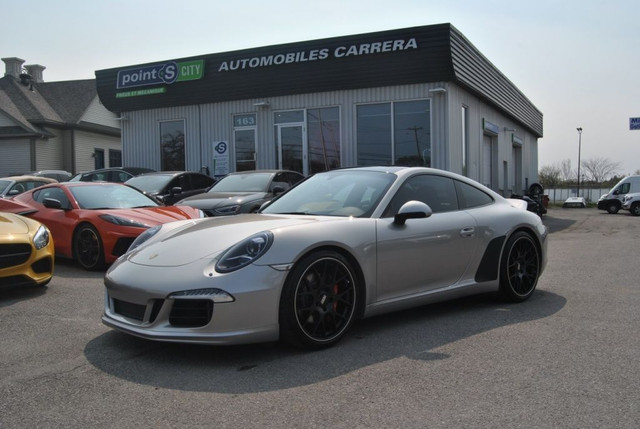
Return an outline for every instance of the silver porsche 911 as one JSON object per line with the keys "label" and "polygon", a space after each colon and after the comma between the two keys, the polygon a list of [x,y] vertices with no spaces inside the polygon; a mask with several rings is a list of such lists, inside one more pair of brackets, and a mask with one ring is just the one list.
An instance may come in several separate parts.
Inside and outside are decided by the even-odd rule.
{"label": "silver porsche 911", "polygon": [[474,293],[497,291],[507,300],[524,301],[532,295],[546,263],[547,231],[540,218],[521,205],[521,201],[504,199],[491,190],[465,177],[436,169],[397,167],[365,167],[330,171],[314,175],[262,208],[261,213],[173,222],[152,228],[138,237],[127,253],[115,262],[105,275],[106,294],[103,322],[114,329],[152,340],[217,344],[233,344],[279,340],[308,349],[317,349],[338,343],[356,319]]}

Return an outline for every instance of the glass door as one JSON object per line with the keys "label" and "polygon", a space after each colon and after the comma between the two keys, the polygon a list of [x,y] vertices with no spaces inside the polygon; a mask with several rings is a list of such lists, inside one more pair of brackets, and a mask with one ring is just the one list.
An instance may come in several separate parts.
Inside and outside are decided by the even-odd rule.
{"label": "glass door", "polygon": [[308,174],[307,161],[307,151],[305,141],[304,124],[281,124],[276,126],[277,130],[278,150],[278,166],[280,169],[296,171],[306,175]]}
{"label": "glass door", "polygon": [[236,159],[236,171],[241,171],[256,170],[256,133],[255,129],[236,129],[234,133],[235,155]]}

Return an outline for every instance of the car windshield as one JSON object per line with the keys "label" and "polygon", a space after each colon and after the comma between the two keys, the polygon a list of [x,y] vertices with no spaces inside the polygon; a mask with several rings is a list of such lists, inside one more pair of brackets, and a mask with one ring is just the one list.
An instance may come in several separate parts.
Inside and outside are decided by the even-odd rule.
{"label": "car windshield", "polygon": [[172,175],[143,175],[139,176],[133,177],[125,182],[130,185],[136,188],[149,193],[159,193],[173,177]]}
{"label": "car windshield", "polygon": [[140,192],[127,186],[118,184],[112,185],[74,186],[69,188],[81,209],[113,209],[124,208],[155,207],[159,205]]}
{"label": "car windshield", "polygon": [[268,185],[273,173],[253,173],[249,174],[233,174],[225,177],[215,184],[207,193],[228,192],[268,192]]}
{"label": "car windshield", "polygon": [[342,170],[316,174],[289,191],[264,209],[261,213],[282,214],[299,214],[339,216],[369,217],[397,176],[389,173],[372,171],[357,171]]}
{"label": "car windshield", "polygon": [[13,182],[6,180],[0,180],[0,193],[4,192],[7,187]]}

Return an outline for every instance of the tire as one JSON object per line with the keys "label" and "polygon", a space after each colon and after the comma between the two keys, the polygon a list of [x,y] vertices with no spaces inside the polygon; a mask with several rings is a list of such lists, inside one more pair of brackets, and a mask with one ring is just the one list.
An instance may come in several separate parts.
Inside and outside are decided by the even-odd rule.
{"label": "tire", "polygon": [[634,216],[640,216],[640,202],[636,202],[632,204],[630,208],[630,213]]}
{"label": "tire", "polygon": [[338,342],[353,324],[359,299],[358,276],[347,259],[336,251],[319,251],[306,256],[297,263],[288,277],[281,296],[279,320],[281,341],[304,349],[315,350],[332,346]]}
{"label": "tire", "polygon": [[615,214],[619,211],[620,207],[618,203],[617,205],[615,202],[611,202],[607,204],[606,211],[610,214]]}
{"label": "tire", "polygon": [[513,302],[522,302],[529,298],[533,293],[536,287],[540,273],[541,260],[538,248],[532,237],[525,232],[519,231],[512,235],[508,240],[505,246],[501,260],[500,291],[502,297],[507,300]]}
{"label": "tire", "polygon": [[75,231],[73,241],[73,250],[74,260],[85,269],[93,271],[104,269],[104,248],[99,234],[95,227],[89,224],[83,224]]}

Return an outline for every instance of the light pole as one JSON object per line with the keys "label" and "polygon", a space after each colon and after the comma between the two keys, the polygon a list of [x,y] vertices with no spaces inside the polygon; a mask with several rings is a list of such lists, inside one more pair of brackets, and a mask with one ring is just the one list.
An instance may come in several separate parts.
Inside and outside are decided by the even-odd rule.
{"label": "light pole", "polygon": [[580,161],[581,153],[581,138],[582,128],[578,126],[577,130],[579,135],[579,144],[578,161],[577,180],[578,180],[577,185],[577,192],[576,197],[580,196],[579,195],[580,185],[580,169],[581,159]]}

